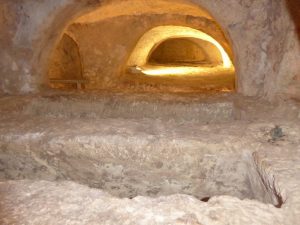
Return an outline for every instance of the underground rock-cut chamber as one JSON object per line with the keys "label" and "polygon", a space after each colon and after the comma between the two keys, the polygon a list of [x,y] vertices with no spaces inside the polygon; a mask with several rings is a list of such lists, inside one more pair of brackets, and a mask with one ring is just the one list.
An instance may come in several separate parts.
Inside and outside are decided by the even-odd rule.
{"label": "underground rock-cut chamber", "polygon": [[[263,181],[251,155],[242,154],[239,150],[224,148],[225,139],[210,140],[205,138],[214,132],[213,130],[203,131],[190,128],[197,124],[201,126],[230,122],[236,119],[236,111],[232,99],[227,95],[216,98],[210,94],[217,92],[235,92],[236,78],[234,64],[234,55],[227,37],[217,21],[201,8],[174,2],[172,7],[164,1],[157,1],[158,7],[154,8],[142,1],[136,5],[136,1],[127,1],[120,4],[108,4],[70,21],[58,39],[49,59],[46,75],[49,87],[64,90],[85,89],[85,92],[64,92],[64,96],[51,96],[41,97],[29,102],[22,112],[27,117],[45,118],[50,121],[58,120],[57,129],[40,124],[38,118],[36,126],[24,126],[35,134],[35,129],[44,129],[45,134],[37,134],[37,138],[46,136],[46,145],[40,146],[41,141],[29,141],[36,136],[28,136],[30,148],[34,154],[20,154],[17,161],[10,160],[9,153],[3,156],[8,163],[9,173],[8,177],[12,179],[27,178],[42,178],[62,180],[72,180],[93,187],[102,189],[116,196],[132,198],[141,195],[153,197],[180,193],[192,195],[200,199],[206,200],[215,195],[230,195],[243,199],[247,198],[277,204],[277,198],[272,191],[265,190]],[[86,93],[96,90],[106,90],[95,96]],[[197,92],[206,92],[206,96],[199,97]],[[38,165],[43,161],[43,166]],[[183,92],[189,92],[186,96]]]}
{"label": "underground rock-cut chamber", "polygon": [[[40,1],[28,0],[24,1],[0,1],[0,11],[5,13],[0,23],[4,35],[0,39],[3,44],[0,89],[13,94],[1,96],[0,103],[0,224],[12,223],[61,224],[152,224],[194,224],[213,225],[218,224],[293,225],[298,224],[300,191],[299,174],[300,151],[299,104],[283,94],[289,82],[298,83],[298,73],[293,81],[297,56],[297,41],[293,36],[293,27],[284,8],[284,1],[184,0],[82,0]],[[276,102],[266,102],[276,96]]]}

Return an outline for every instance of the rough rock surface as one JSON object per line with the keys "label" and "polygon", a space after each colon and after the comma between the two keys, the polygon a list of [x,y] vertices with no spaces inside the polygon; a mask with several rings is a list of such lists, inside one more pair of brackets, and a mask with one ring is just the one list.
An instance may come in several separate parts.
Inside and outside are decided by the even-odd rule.
{"label": "rough rock surface", "polygon": [[[278,224],[297,225],[300,212],[300,192],[299,174],[300,150],[299,127],[300,113],[299,106],[294,102],[284,102],[276,106],[258,100],[225,95],[212,97],[202,96],[195,94],[186,95],[136,94],[103,94],[84,95],[59,93],[42,96],[8,96],[0,98],[0,179],[1,205],[0,210],[4,224],[18,224],[21,220],[28,224],[199,224]],[[198,200],[207,197],[212,197],[207,204]],[[71,180],[88,186],[59,181]],[[37,180],[10,182],[6,180],[21,180],[24,179]],[[102,191],[86,187],[99,187]],[[141,195],[150,197],[136,197]],[[103,191],[110,193],[113,197]]]}
{"label": "rough rock surface", "polygon": [[223,224],[234,225],[246,224],[253,225],[279,225],[284,224],[284,217],[281,210],[271,205],[266,205],[255,201],[247,200],[242,201],[236,198],[223,196],[213,198],[207,203],[202,202],[190,196],[180,195],[176,195],[156,198],[138,197],[131,199],[120,199],[112,197],[102,191],[90,188],[70,182],[51,182],[41,181],[37,182],[27,181],[0,183],[0,193],[1,197],[0,208],[0,222],[4,225],[13,224],[17,225],[19,224],[38,225],[42,224],[73,225],[77,224],[82,225],[104,224],[111,225],[141,225],[145,224],[149,225],[153,224],[170,225],[219,225]]}

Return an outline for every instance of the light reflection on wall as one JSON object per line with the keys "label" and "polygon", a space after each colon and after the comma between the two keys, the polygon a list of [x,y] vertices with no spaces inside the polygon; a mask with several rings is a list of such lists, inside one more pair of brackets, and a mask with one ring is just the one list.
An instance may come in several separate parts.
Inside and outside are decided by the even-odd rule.
{"label": "light reflection on wall", "polygon": [[[203,32],[189,27],[175,26],[160,26],[150,30],[140,39],[128,61],[127,66],[130,68],[135,68],[135,72],[140,72],[146,75],[154,76],[175,75],[173,76],[190,75],[198,75],[207,74],[215,72],[226,71],[234,72],[234,68],[229,56],[221,45],[213,38],[207,34]],[[209,42],[215,46],[219,50],[222,57],[223,64],[214,67],[196,66],[178,66],[174,65],[170,66],[158,66],[148,65],[148,57],[150,53],[157,46],[164,41],[171,38],[194,38]]]}

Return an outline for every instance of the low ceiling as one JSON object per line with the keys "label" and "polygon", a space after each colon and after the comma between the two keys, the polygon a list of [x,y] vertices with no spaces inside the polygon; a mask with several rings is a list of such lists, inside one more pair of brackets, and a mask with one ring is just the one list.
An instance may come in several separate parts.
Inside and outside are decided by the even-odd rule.
{"label": "low ceiling", "polygon": [[120,16],[129,15],[155,14],[164,14],[166,13],[171,14],[188,15],[198,17],[203,17],[207,18],[212,19],[209,13],[202,9],[197,6],[191,4],[183,3],[183,1],[169,0],[159,0],[155,1],[143,0],[116,0],[112,1],[109,1],[104,5],[96,10],[82,16],[75,20],[74,23],[94,23],[106,19]]}

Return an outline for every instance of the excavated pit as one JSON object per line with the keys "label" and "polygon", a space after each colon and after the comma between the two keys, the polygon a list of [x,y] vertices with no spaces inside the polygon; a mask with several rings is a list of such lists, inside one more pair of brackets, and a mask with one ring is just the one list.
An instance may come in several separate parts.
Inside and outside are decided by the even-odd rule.
{"label": "excavated pit", "polygon": [[[221,94],[213,96],[194,94],[177,95],[173,94],[117,94],[105,93],[101,95],[96,94],[84,95],[77,94],[55,95],[49,95],[37,97],[20,97],[12,106],[16,112],[9,114],[3,121],[0,132],[1,161],[0,180],[26,179],[41,180],[70,180],[96,188],[101,189],[115,196],[122,198],[133,198],[137,196],[146,196],[155,197],[176,194],[188,194],[207,202],[210,197],[224,195],[234,196],[243,199],[254,199],[280,206],[276,185],[269,188],[265,184],[272,184],[273,177],[264,176],[264,168],[259,168],[252,151],[248,149],[242,149],[242,143],[236,135],[236,131],[226,132],[232,125],[238,126],[242,113],[233,95]],[[18,124],[18,131],[11,127],[14,123]],[[8,96],[2,103],[11,101]],[[8,119],[11,115],[15,120]],[[17,120],[14,115],[19,115]]]}

